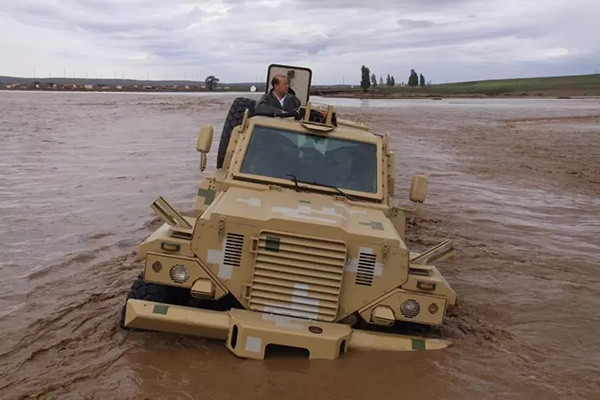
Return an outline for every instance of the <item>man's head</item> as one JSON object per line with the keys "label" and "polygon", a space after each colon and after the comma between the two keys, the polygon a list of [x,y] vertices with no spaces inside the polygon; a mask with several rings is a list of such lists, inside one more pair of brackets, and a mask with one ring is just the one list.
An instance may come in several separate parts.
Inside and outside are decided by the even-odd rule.
{"label": "man's head", "polygon": [[288,92],[289,88],[288,80],[287,79],[284,75],[278,74],[273,77],[271,81],[271,84],[273,88],[273,92],[280,98],[284,97]]}

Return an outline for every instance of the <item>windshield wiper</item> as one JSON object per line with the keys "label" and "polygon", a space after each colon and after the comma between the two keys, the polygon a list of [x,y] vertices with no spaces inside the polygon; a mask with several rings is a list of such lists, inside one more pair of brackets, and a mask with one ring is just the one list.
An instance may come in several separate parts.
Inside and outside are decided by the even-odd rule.
{"label": "windshield wiper", "polygon": [[299,192],[300,190],[298,183],[302,183],[314,185],[321,186],[333,189],[339,194],[352,201],[356,201],[355,197],[342,191],[342,190],[335,186],[321,183],[313,181],[310,181],[298,180],[295,175],[288,174],[287,176],[291,178],[292,182],[294,182],[296,190],[297,191]]}
{"label": "windshield wiper", "polygon": [[295,189],[298,193],[299,192],[301,191],[299,185],[298,186],[298,181],[296,176],[292,174],[287,174],[288,178],[289,176],[290,178],[295,185]]}

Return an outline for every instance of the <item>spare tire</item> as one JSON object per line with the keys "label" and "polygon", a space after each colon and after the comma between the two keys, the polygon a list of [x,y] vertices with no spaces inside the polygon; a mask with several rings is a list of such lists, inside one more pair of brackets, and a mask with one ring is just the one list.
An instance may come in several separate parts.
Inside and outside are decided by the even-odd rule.
{"label": "spare tire", "polygon": [[250,117],[254,116],[254,109],[256,101],[248,98],[238,97],[233,102],[228,113],[221,135],[217,156],[217,168],[222,168],[224,162],[225,156],[230,139],[232,130],[243,122],[244,111],[248,108]]}

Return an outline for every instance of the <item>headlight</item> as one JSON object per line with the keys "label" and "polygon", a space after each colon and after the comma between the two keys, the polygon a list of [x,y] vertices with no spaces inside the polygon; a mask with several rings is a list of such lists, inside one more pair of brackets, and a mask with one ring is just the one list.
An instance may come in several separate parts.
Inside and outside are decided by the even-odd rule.
{"label": "headlight", "polygon": [[177,283],[182,283],[186,282],[189,278],[189,272],[186,266],[182,265],[176,265],[171,268],[170,272],[170,276],[173,281]]}
{"label": "headlight", "polygon": [[402,304],[400,308],[401,314],[406,318],[412,318],[416,317],[419,313],[420,311],[420,307],[419,303],[415,300],[411,299],[407,300],[405,300]]}

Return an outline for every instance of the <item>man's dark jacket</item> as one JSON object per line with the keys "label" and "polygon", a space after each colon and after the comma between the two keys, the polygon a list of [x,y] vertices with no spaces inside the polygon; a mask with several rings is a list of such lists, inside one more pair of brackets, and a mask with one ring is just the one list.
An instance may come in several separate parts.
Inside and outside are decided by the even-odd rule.
{"label": "man's dark jacket", "polygon": [[272,90],[269,93],[263,94],[256,104],[255,107],[255,115],[276,116],[280,116],[285,112],[296,115],[301,105],[300,100],[291,94],[287,94],[284,99],[283,106],[282,108],[279,100]]}

